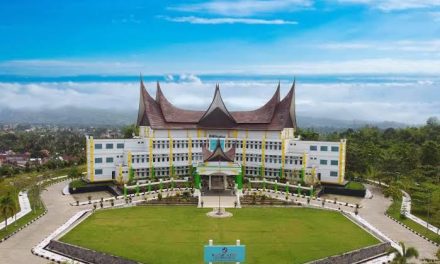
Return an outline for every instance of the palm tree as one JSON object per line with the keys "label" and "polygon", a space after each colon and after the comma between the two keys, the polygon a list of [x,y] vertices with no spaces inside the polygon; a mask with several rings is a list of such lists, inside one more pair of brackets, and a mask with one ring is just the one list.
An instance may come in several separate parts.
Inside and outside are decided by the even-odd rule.
{"label": "palm tree", "polygon": [[[382,176],[380,172],[374,167],[370,165],[370,166],[367,167],[367,169],[365,173],[365,178],[367,178],[372,180],[376,180],[380,183],[378,184],[381,185],[381,180]],[[363,176],[359,175],[360,176],[362,177]]]}
{"label": "palm tree", "polygon": [[409,263],[408,260],[414,257],[417,258],[418,258],[419,254],[417,250],[413,247],[408,247],[407,249],[405,245],[403,242],[399,242],[400,247],[401,245],[402,251],[402,252],[394,248],[391,249],[390,252],[395,254],[395,256],[392,262],[392,263],[399,264],[405,264]]}
{"label": "palm tree", "polygon": [[16,211],[17,210],[15,201],[13,199],[8,192],[7,196],[1,198],[0,201],[0,212],[3,217],[4,217],[5,221],[5,230],[7,230],[7,219],[8,217],[13,215]]}

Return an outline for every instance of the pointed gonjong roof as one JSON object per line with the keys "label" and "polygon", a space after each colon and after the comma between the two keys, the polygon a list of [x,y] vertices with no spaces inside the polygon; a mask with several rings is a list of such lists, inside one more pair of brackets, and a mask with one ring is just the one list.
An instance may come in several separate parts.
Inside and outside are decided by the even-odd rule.
{"label": "pointed gonjong roof", "polygon": [[235,146],[234,146],[229,150],[225,153],[221,147],[221,145],[220,140],[217,140],[215,149],[211,152],[205,147],[207,146],[202,146],[203,158],[205,162],[234,162],[235,152]]}
{"label": "pointed gonjong roof", "polygon": [[175,106],[167,100],[162,91],[158,82],[157,86],[156,99],[150,96],[145,87],[141,77],[140,86],[140,97],[138,117],[137,122],[138,126],[150,126],[154,129],[195,129],[199,128],[214,129],[260,130],[281,130],[285,128],[296,128],[295,99],[295,80],[286,96],[280,101],[280,84],[278,84],[276,91],[270,100],[264,105],[256,110],[248,111],[229,111],[226,106],[221,96],[219,85],[217,84],[215,90],[213,99],[210,105],[206,111],[198,111],[182,109]]}

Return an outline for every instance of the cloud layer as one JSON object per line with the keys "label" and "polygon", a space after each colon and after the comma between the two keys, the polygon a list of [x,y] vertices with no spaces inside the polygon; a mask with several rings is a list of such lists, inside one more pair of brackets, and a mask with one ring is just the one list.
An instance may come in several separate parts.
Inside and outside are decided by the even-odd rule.
{"label": "cloud layer", "polygon": [[299,24],[295,21],[291,21],[279,19],[266,19],[244,18],[235,18],[227,17],[213,18],[209,18],[190,16],[186,16],[184,17],[162,17],[166,20],[173,22],[183,23],[198,24],[206,24],[210,25],[217,24],[237,24],[260,25],[276,25]]}
{"label": "cloud layer", "polygon": [[235,16],[246,16],[290,10],[294,10],[311,7],[313,5],[313,1],[309,0],[246,0],[224,1],[220,1],[210,1],[193,4],[183,4],[169,7],[169,9],[178,11],[187,12],[207,13],[220,15]]}
{"label": "cloud layer", "polygon": [[[401,51],[419,49],[423,49],[426,53],[430,54],[429,59],[403,59],[383,58],[331,61],[322,61],[286,63],[280,62],[276,64],[260,63],[243,64],[238,66],[232,63],[225,65],[210,62],[206,65],[198,63],[187,64],[183,63],[170,65],[159,62],[155,63],[131,62],[107,61],[51,60],[16,60],[0,62],[0,72],[7,75],[61,76],[102,74],[107,75],[131,75],[137,72],[152,75],[161,75],[170,73],[191,72],[198,74],[262,74],[288,74],[292,75],[305,74],[421,74],[436,75],[440,74],[440,60],[432,57],[440,51],[439,42],[435,41],[419,46],[411,43],[400,46]],[[366,49],[370,44],[348,43],[332,43],[319,45],[320,49],[332,49],[336,50],[353,49]],[[394,49],[388,46],[387,50]]]}
{"label": "cloud layer", "polygon": [[[370,81],[356,82],[347,77],[347,81],[341,80],[335,83],[311,82],[297,82],[297,111],[299,115],[314,117],[349,120],[394,121],[408,123],[423,123],[429,116],[440,116],[440,96],[438,92],[440,88],[440,80],[435,78],[422,80],[408,79],[391,79],[386,82],[375,82],[373,77]],[[40,83],[0,83],[0,108],[27,109],[50,109],[55,112],[57,108],[71,107],[105,109],[109,111],[136,111],[139,98],[139,84],[135,82],[44,82]],[[161,87],[169,100],[178,106],[191,109],[205,109],[211,101],[215,82],[203,82],[195,75],[183,75],[181,76],[168,76],[170,81],[161,83]],[[245,80],[241,81],[221,81],[220,86],[224,100],[230,110],[237,110],[254,109],[264,104],[273,94],[277,84],[272,81],[260,81]],[[154,96],[156,84],[149,81],[146,85],[150,93]],[[291,84],[282,82],[282,97],[286,94]]]}
{"label": "cloud layer", "polygon": [[344,3],[361,4],[368,5],[383,11],[395,11],[413,9],[422,9],[440,7],[440,2],[437,0],[339,0],[340,3]]}

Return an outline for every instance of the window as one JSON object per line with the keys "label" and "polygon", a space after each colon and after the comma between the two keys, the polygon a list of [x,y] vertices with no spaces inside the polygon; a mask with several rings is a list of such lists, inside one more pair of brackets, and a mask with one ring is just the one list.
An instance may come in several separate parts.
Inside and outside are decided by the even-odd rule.
{"label": "window", "polygon": [[95,144],[95,149],[102,149],[102,144]]}
{"label": "window", "polygon": [[338,172],[336,171],[330,171],[330,176],[333,177],[337,177],[338,176]]}
{"label": "window", "polygon": [[317,146],[315,145],[311,145],[310,147],[310,151],[317,151]]}
{"label": "window", "polygon": [[102,163],[102,158],[95,158],[95,163]]}
{"label": "window", "polygon": [[327,160],[320,160],[320,164],[323,165],[327,165]]}
{"label": "window", "polygon": [[328,146],[320,146],[320,151],[328,151]]}
{"label": "window", "polygon": [[338,152],[339,151],[339,147],[337,146],[332,146],[331,149],[332,152]]}
{"label": "window", "polygon": [[114,159],[113,161],[113,157],[107,157],[106,159],[106,163],[113,163]]}
{"label": "window", "polygon": [[106,149],[113,149],[113,144],[111,143],[107,143],[106,145]]}
{"label": "window", "polygon": [[117,145],[117,149],[123,149],[124,147],[124,143],[118,143]]}
{"label": "window", "polygon": [[103,174],[103,170],[101,169],[95,169],[95,174],[98,175],[102,175]]}
{"label": "window", "polygon": [[338,160],[331,160],[331,165],[336,165],[337,167],[338,163]]}

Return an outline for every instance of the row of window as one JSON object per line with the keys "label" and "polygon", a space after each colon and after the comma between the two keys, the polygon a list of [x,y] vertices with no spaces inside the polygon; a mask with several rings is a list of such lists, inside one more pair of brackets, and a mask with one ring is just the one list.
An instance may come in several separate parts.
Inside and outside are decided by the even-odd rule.
{"label": "row of window", "polygon": [[[302,157],[298,156],[287,156],[285,160],[285,164],[290,164],[301,165],[303,164]],[[265,162],[268,163],[277,163],[281,164],[282,163],[281,158],[281,156],[275,155],[266,155],[265,158]],[[250,154],[246,155],[246,162],[262,162],[262,155],[254,154]],[[243,157],[242,154],[236,154],[235,159],[238,162],[243,161]]]}
{"label": "row of window", "polygon": [[[282,147],[281,142],[277,142],[267,141],[265,144],[265,149],[268,150],[281,150]],[[262,141],[246,141],[246,149],[262,149]],[[230,148],[234,146],[234,145],[238,148],[243,148],[244,144],[243,145],[243,141],[226,141],[225,147],[228,148]]]}
{"label": "row of window", "polygon": [[[262,141],[246,141],[246,149],[262,149]],[[281,147],[281,142],[275,142],[267,141],[265,147],[266,150],[281,150],[282,146]],[[153,144],[153,148],[158,149],[169,149],[169,141],[155,141]],[[227,141],[225,147],[230,149],[234,144],[238,148],[243,148],[243,141]],[[188,141],[173,141],[173,148],[188,148]],[[192,140],[192,148],[199,148],[206,144],[206,140]],[[114,143],[105,143],[105,149],[114,149]],[[318,145],[310,145],[310,151],[318,151]],[[339,152],[339,147],[337,146],[331,146],[331,152]],[[95,149],[103,149],[103,144],[99,143],[95,143]],[[124,149],[124,143],[117,143],[116,146],[117,149]],[[320,151],[328,151],[329,147],[327,146],[320,146]]]}
{"label": "row of window", "polygon": [[[168,168],[157,168],[155,171],[155,175],[158,176],[166,176],[170,175],[170,169]],[[245,171],[246,175],[260,176],[260,170],[258,169],[248,169],[248,167]],[[174,173],[178,175],[184,175],[189,173],[189,169],[187,168],[179,168],[175,169]],[[279,170],[274,170],[266,169],[265,172],[265,176],[279,176]],[[148,171],[144,169],[145,170],[137,170],[136,173],[139,177],[144,177],[149,176],[149,172]],[[95,175],[102,175],[104,170],[100,169],[95,169]],[[333,177],[338,177],[338,172],[336,171],[330,171],[330,176]]]}
{"label": "row of window", "polygon": [[[103,163],[103,158],[99,157],[95,158],[95,163]],[[107,157],[106,159],[106,163],[113,163],[114,161],[113,157]]]}
{"label": "row of window", "polygon": [[[112,149],[114,148],[114,144],[112,143],[108,143],[106,144],[105,145],[105,149]],[[100,143],[96,143],[94,147],[96,148],[94,149],[101,149],[103,148],[103,144]],[[117,149],[124,149],[124,143],[117,143],[116,146]]]}
{"label": "row of window", "polygon": [[[169,141],[167,140],[159,140],[153,142],[153,148],[158,149],[169,149],[170,147]],[[189,146],[189,142],[186,140],[176,140],[174,141],[173,142],[173,148],[188,148]],[[206,140],[192,140],[191,148],[201,148],[205,143],[206,145]]]}
{"label": "row of window", "polygon": [[[337,166],[338,164],[338,160],[330,160],[330,165],[332,165]],[[320,160],[320,164],[323,165],[328,165],[328,160]]]}
{"label": "row of window", "polygon": [[[310,145],[310,151],[318,151],[318,146],[316,145]],[[330,148],[332,152],[337,152],[339,151],[339,147],[337,146],[331,146],[331,148]],[[320,146],[320,151],[328,151],[328,146]]]}

